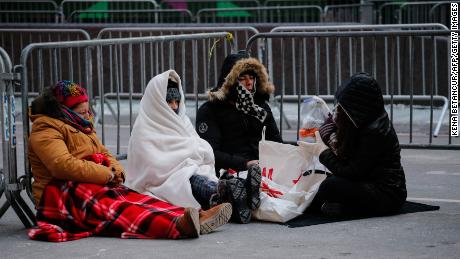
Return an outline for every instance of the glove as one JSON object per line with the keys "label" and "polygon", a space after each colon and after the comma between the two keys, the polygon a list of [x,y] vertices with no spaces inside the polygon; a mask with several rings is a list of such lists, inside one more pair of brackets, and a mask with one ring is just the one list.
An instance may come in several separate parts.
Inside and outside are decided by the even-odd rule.
{"label": "glove", "polygon": [[124,172],[120,171],[116,171],[116,170],[113,166],[112,168],[112,172],[114,175],[114,177],[111,182],[117,185],[123,184],[125,180]]}
{"label": "glove", "polygon": [[329,146],[331,136],[337,129],[337,127],[330,113],[328,117],[325,121],[324,124],[320,126],[319,131],[321,137],[324,143],[328,144]]}
{"label": "glove", "polygon": [[311,143],[302,141],[298,141],[297,144],[308,152],[316,156],[318,156],[325,150],[329,148],[324,144],[324,143],[321,138],[320,134],[317,130],[315,133],[316,141],[316,143]]}
{"label": "glove", "polygon": [[96,153],[89,155],[83,158],[86,160],[92,161],[96,163],[97,164],[103,165],[107,167],[111,166],[110,165],[110,160],[104,154],[100,153]]}

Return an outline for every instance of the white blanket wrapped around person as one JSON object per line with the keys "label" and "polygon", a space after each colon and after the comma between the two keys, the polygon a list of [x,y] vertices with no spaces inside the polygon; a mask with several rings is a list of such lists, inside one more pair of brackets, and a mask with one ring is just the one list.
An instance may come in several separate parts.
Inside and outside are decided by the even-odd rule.
{"label": "white blanket wrapped around person", "polygon": [[[179,75],[172,69],[156,76],[150,80],[140,103],[139,113],[134,124],[128,147],[128,161],[126,185],[131,188],[141,193],[154,196],[178,206],[200,208],[200,203],[193,197],[191,184],[189,179],[194,175],[204,176],[211,181],[218,182],[214,167],[215,161],[213,151],[209,143],[199,137],[187,115],[181,81]],[[168,80],[176,81],[181,98],[177,112],[170,107],[166,101],[167,96]]]}
{"label": "white blanket wrapped around person", "polygon": [[265,132],[263,132],[262,139],[259,144],[259,164],[262,169],[262,181],[261,204],[259,208],[253,212],[253,217],[260,220],[275,222],[286,222],[302,214],[311,203],[318,190],[320,184],[325,179],[328,172],[326,168],[319,162],[318,157],[311,154],[306,147],[279,143],[265,140]]}

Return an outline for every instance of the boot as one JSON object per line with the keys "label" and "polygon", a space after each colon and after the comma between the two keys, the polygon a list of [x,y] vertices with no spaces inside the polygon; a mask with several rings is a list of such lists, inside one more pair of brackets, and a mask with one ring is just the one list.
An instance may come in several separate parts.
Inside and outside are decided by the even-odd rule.
{"label": "boot", "polygon": [[245,182],[245,186],[247,191],[247,200],[249,208],[252,210],[259,208],[261,202],[260,197],[260,189],[262,177],[261,175],[261,171],[260,167],[256,164],[249,166],[247,177]]}
{"label": "boot", "polygon": [[228,180],[234,178],[235,176],[229,172],[230,168],[229,170],[221,169],[220,174],[222,175],[218,178],[224,180]]}
{"label": "boot", "polygon": [[238,178],[233,178],[226,181],[226,195],[229,199],[233,207],[233,211],[232,218],[233,221],[245,224],[250,222],[252,214],[251,209],[249,209],[247,202],[247,194],[246,189],[242,180]]}
{"label": "boot", "polygon": [[200,227],[200,218],[198,210],[194,208],[186,208],[184,214],[178,220],[176,224],[176,228],[180,233],[180,237],[187,238],[197,238],[199,237]]}
{"label": "boot", "polygon": [[217,228],[227,223],[232,215],[232,207],[230,203],[223,203],[205,211],[200,211],[199,216],[200,234],[207,234],[211,232]]}

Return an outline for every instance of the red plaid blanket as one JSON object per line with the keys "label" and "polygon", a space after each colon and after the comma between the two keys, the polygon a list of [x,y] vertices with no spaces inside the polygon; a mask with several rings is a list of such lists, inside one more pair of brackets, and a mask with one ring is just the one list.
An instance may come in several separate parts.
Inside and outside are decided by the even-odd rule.
{"label": "red plaid blanket", "polygon": [[175,226],[179,216],[183,215],[184,209],[145,195],[136,192],[124,186],[104,186],[93,184],[68,181],[53,180],[46,186],[37,211],[38,226],[29,230],[28,234],[31,239],[44,241],[59,242],[74,240],[94,235],[119,237],[124,238],[170,238],[174,239],[179,237],[179,233]]}

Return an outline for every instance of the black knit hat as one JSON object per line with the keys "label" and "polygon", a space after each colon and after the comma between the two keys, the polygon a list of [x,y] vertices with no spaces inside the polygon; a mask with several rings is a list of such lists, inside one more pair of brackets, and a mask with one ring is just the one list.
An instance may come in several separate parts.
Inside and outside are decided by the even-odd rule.
{"label": "black knit hat", "polygon": [[242,59],[251,57],[247,54],[247,52],[243,50],[241,50],[236,53],[230,54],[224,59],[223,63],[218,81],[218,82],[215,88],[210,91],[216,91],[222,86],[225,81],[226,76],[229,74],[236,62]]}
{"label": "black knit hat", "polygon": [[175,100],[178,102],[180,102],[181,98],[180,92],[178,87],[178,83],[175,82],[169,79],[168,80],[167,90],[166,97],[166,101],[169,102]]}
{"label": "black knit hat", "polygon": [[342,107],[357,127],[365,126],[372,122],[379,117],[385,112],[382,92],[377,82],[373,77],[366,73],[361,72],[353,75],[350,79],[344,82],[337,90],[335,96],[337,101]]}

